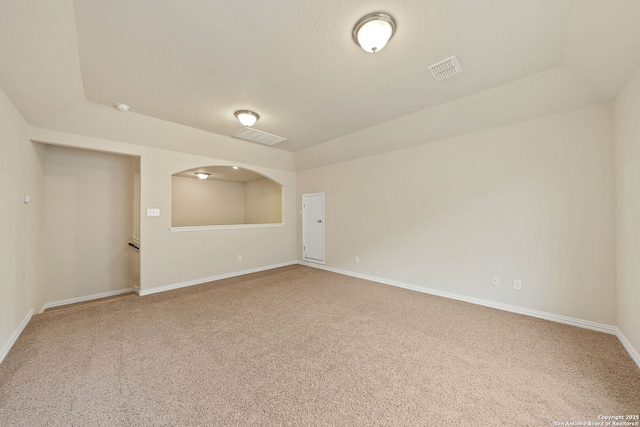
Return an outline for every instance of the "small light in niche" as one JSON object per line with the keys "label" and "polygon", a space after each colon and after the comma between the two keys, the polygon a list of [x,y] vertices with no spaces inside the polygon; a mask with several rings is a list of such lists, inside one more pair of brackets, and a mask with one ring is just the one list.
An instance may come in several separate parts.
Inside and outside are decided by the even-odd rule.
{"label": "small light in niche", "polygon": [[209,173],[195,173],[196,176],[202,180],[206,180],[210,175]]}
{"label": "small light in niche", "polygon": [[238,170],[239,168],[237,166],[233,166],[234,171],[235,170]]}

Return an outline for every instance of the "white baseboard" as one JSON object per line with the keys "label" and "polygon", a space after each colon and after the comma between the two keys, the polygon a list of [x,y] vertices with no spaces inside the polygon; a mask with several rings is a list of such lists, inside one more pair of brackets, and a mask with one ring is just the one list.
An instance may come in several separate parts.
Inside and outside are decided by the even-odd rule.
{"label": "white baseboard", "polygon": [[33,308],[31,308],[18,326],[9,339],[4,345],[0,351],[0,364],[2,363],[9,352],[22,332],[29,322],[33,314]]}
{"label": "white baseboard", "polygon": [[303,261],[298,261],[298,264],[333,272],[340,274],[407,289],[484,306],[552,321],[566,324],[609,334],[616,335],[635,363],[640,367],[640,356],[638,352],[619,329],[618,327],[571,317],[515,306],[481,299],[443,291],[435,289],[422,287],[401,282],[325,266],[325,265],[314,264]]}
{"label": "white baseboard", "polygon": [[617,331],[616,334],[618,338],[631,357],[640,369],[640,355],[636,349],[632,345],[626,337],[619,328],[616,328]]}
{"label": "white baseboard", "polygon": [[462,301],[510,312],[526,315],[565,324],[615,335],[617,334],[617,327],[610,325],[579,319],[561,315],[535,310],[496,302],[430,288],[423,287],[392,280],[377,277],[310,263],[299,261],[299,264],[362,279],[429,294]]}
{"label": "white baseboard", "polygon": [[99,293],[85,296],[50,302],[45,303],[40,310],[39,313],[43,313],[46,309],[75,303],[93,300],[122,294],[131,292],[135,291],[133,287],[118,290]]}
{"label": "white baseboard", "polygon": [[141,290],[140,286],[133,286],[133,291],[139,295]]}
{"label": "white baseboard", "polygon": [[259,272],[296,264],[299,262],[297,261],[290,261],[288,262],[271,265],[230,273],[198,279],[172,284],[145,289],[139,289],[138,295],[142,296],[173,290],[185,287],[192,286],[209,282],[234,277]]}

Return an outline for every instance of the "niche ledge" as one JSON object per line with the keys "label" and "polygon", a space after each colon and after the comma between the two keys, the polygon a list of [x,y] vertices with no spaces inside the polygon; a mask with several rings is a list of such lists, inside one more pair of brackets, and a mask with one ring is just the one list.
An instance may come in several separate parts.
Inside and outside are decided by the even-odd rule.
{"label": "niche ledge", "polygon": [[268,223],[266,224],[242,224],[222,225],[200,226],[169,227],[169,232],[188,232],[207,231],[214,230],[235,229],[258,228],[265,228],[282,227],[286,225],[286,223]]}

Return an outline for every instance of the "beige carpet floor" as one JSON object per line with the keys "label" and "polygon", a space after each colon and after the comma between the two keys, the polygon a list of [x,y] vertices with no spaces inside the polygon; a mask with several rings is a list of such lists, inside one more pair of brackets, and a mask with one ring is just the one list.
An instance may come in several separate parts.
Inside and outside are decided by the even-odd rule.
{"label": "beige carpet floor", "polygon": [[596,422],[599,415],[640,414],[640,371],[614,336],[392,287],[301,266],[293,266],[144,297],[132,295],[68,307],[35,315],[0,368],[0,425],[5,426],[122,426],[134,425],[281,426],[370,425],[407,426],[553,426],[555,422]]}

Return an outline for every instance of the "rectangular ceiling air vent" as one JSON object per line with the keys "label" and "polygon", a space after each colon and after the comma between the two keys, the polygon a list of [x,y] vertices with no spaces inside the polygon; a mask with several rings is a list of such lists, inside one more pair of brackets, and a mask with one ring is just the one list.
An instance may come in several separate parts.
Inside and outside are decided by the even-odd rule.
{"label": "rectangular ceiling air vent", "polygon": [[249,127],[246,127],[237,133],[231,136],[236,138],[241,139],[252,142],[268,145],[273,145],[281,142],[286,140],[286,138],[274,135],[254,129]]}
{"label": "rectangular ceiling air vent", "polygon": [[436,81],[439,81],[459,73],[463,70],[462,69],[456,57],[457,56],[453,56],[428,67],[428,68]]}

